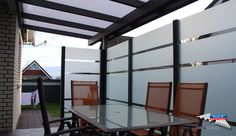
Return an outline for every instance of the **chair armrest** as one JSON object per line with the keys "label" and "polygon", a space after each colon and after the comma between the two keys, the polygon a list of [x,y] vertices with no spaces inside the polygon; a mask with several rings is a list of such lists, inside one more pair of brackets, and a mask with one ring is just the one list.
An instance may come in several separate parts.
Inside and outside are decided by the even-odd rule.
{"label": "chair armrest", "polygon": [[71,117],[67,117],[69,118],[62,118],[50,121],[48,122],[50,123],[54,123],[67,120],[72,120],[74,118]]}
{"label": "chair armrest", "polygon": [[59,131],[53,133],[52,132],[50,136],[57,136],[62,134],[69,133],[77,131],[86,130],[84,129],[89,129],[90,127],[90,129],[95,127],[89,126],[80,126],[82,127],[73,128],[65,130]]}

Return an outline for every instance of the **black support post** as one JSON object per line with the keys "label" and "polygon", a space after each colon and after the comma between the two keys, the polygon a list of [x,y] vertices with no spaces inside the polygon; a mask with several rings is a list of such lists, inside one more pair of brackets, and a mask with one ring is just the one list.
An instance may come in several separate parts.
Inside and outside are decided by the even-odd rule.
{"label": "black support post", "polygon": [[102,43],[102,45],[100,49],[100,103],[102,104],[106,104],[106,82],[107,78],[106,80],[107,70],[107,42],[105,38],[103,38]]}
{"label": "black support post", "polygon": [[[62,47],[61,58],[61,74],[60,89],[60,117],[63,118],[64,118],[64,95],[65,89],[64,91],[65,83],[65,54],[66,48],[64,47]],[[64,121],[61,121],[59,128],[59,130],[63,130],[64,128]]]}
{"label": "black support post", "polygon": [[179,20],[174,20],[173,23],[173,86],[174,96],[174,100],[175,100],[177,85],[177,84],[180,80],[180,72],[179,67],[180,65],[179,58],[180,60],[179,55],[179,51],[180,41],[179,24]]}
{"label": "black support post", "polygon": [[128,49],[128,105],[130,105],[131,107],[132,103],[132,73],[133,69],[132,71],[133,67],[133,54],[132,56],[133,48],[133,40],[131,39],[129,40]]}

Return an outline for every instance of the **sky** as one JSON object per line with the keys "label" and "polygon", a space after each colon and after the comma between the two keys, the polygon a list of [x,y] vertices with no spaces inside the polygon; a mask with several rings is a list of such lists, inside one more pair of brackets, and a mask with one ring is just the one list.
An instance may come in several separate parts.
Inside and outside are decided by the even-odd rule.
{"label": "sky", "polygon": [[[43,43],[46,39],[47,43],[39,46],[35,47],[28,45],[23,45],[22,54],[22,63],[23,61],[22,69],[23,69],[29,64],[33,61],[36,60],[53,78],[57,78],[60,77],[61,57],[61,47],[63,46],[70,47],[85,48],[89,48],[98,49],[100,45],[100,43],[96,43],[98,44],[92,46],[88,46],[88,41],[84,39],[76,38],[65,36],[55,34],[51,34],[37,31],[35,36],[36,40],[36,42],[35,40],[36,45]],[[124,34],[124,36],[127,36],[136,37],[143,34],[153,30],[170,23],[174,20],[177,19],[181,19],[197,13],[202,11],[214,0],[199,0],[199,1],[182,8],[171,13],[158,19],[144,25],[129,32]]]}

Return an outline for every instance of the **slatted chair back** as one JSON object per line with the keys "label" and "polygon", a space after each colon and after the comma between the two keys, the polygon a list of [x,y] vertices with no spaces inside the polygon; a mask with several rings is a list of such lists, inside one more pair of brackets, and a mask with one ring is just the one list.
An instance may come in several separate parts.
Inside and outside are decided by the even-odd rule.
{"label": "slatted chair back", "polygon": [[[208,84],[206,83],[178,83],[177,86],[176,94],[175,98],[175,102],[174,106],[173,115],[186,118],[196,118],[196,116],[204,114],[205,106],[207,91]],[[182,135],[183,131],[183,129],[179,128],[178,130],[177,127],[172,127],[171,134],[172,132],[171,136],[173,136]],[[201,130],[199,129],[193,129],[193,135],[195,136],[199,136],[201,132]],[[201,122],[197,125],[201,125],[202,124],[201,120],[198,121]],[[190,134],[188,133],[187,133],[187,136]]]}
{"label": "slatted chair back", "polygon": [[97,81],[76,81],[72,80],[71,83],[72,104],[73,106],[90,105],[97,105],[99,104],[98,93],[98,86]]}
{"label": "slatted chair back", "polygon": [[147,109],[152,109],[156,110],[160,112],[169,113],[170,103],[171,93],[172,83],[170,82],[149,82],[148,85],[146,101],[146,105],[145,105]]}

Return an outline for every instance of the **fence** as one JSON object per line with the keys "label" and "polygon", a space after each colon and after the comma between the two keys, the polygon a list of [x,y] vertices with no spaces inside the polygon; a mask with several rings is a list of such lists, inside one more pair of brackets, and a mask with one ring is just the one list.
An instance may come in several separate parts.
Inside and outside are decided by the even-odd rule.
{"label": "fence", "polygon": [[[45,93],[46,101],[49,102],[58,102],[59,104],[60,100],[60,80],[45,80],[44,83]],[[30,104],[31,102],[30,100],[31,96],[31,92],[35,91],[37,88],[37,84],[36,80],[23,80],[22,83],[22,104],[25,105]]]}

